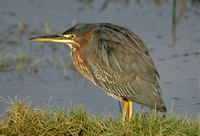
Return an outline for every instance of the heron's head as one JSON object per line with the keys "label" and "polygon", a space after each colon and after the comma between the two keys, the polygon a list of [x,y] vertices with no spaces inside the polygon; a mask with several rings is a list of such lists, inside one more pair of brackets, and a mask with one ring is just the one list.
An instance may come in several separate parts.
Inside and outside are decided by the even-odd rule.
{"label": "heron's head", "polygon": [[[80,23],[82,24],[78,24],[72,27],[64,32],[60,34],[50,35],[39,36],[31,38],[28,40],[35,41],[49,41],[65,43],[71,47],[72,48],[74,48],[80,45],[80,43],[82,40],[84,38],[88,38],[83,36],[85,35],[85,34],[89,32],[95,28],[98,24]],[[88,39],[84,39],[86,40]]]}

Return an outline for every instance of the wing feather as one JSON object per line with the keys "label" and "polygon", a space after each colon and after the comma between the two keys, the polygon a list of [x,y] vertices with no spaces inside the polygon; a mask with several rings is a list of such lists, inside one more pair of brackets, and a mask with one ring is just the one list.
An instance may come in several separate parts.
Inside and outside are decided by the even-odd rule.
{"label": "wing feather", "polygon": [[105,24],[101,26],[95,30],[92,42],[88,44],[86,53],[88,61],[89,66],[92,74],[95,80],[95,83],[103,89],[110,95],[118,99],[127,99],[132,100],[138,103],[150,108],[154,108],[156,103],[158,109],[164,109],[164,103],[162,99],[162,95],[156,78],[160,78],[154,64],[149,54],[149,52],[142,40],[136,35],[127,29],[107,24]]}

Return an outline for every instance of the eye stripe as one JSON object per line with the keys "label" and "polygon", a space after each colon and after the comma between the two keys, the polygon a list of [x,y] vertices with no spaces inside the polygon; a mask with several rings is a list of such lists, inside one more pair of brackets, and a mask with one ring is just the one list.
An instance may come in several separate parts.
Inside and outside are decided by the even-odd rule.
{"label": "eye stripe", "polygon": [[69,37],[71,36],[69,35],[64,35],[64,37],[68,38]]}

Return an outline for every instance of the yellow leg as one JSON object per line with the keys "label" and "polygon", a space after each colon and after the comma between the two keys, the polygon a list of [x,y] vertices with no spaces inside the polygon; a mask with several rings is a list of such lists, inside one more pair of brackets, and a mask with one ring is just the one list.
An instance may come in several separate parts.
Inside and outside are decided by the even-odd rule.
{"label": "yellow leg", "polygon": [[124,100],[124,103],[122,115],[122,124],[125,120],[128,107],[129,104],[127,100]]}
{"label": "yellow leg", "polygon": [[128,120],[129,122],[132,118],[132,111],[133,105],[133,101],[128,100],[128,105],[129,109],[128,114]]}

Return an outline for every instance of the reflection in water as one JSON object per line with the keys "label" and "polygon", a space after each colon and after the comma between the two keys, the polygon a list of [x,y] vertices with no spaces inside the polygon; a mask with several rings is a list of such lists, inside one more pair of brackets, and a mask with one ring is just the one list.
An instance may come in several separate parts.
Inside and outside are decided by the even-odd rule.
{"label": "reflection in water", "polygon": [[[130,0],[104,0],[104,1],[101,7],[100,11],[102,11],[106,9],[110,3],[114,3],[123,4],[126,6],[128,6],[130,2]],[[79,0],[83,5],[88,6],[91,8],[92,7],[93,7],[92,3],[96,1],[93,0]],[[140,5],[141,1],[140,3],[140,0],[135,1],[138,2],[136,3]]]}
{"label": "reflection in water", "polygon": [[173,9],[172,14],[172,27],[173,25],[172,29],[173,43],[173,45],[176,45],[176,23],[177,25],[176,20],[176,0],[173,0],[173,6],[172,11]]}
{"label": "reflection in water", "polygon": [[125,6],[129,6],[128,5],[130,2],[130,0],[104,0],[104,2],[101,8],[101,11],[105,10],[110,2],[116,2],[114,3],[124,4]]}
{"label": "reflection in water", "polygon": [[[187,28],[188,36],[190,43],[190,44],[192,47],[193,48],[192,38],[191,35],[189,22],[188,15],[187,10],[188,12],[187,7],[187,5],[185,1],[184,0],[181,4],[179,1],[177,6],[177,0],[173,0],[172,16],[172,28],[173,44],[175,47],[176,43],[176,27],[182,18],[184,13],[185,13],[185,17],[187,26],[186,26]],[[179,7],[178,17],[176,17],[177,7]]]}
{"label": "reflection in water", "polygon": [[[172,41],[173,39],[172,43],[175,47],[176,43],[176,28],[179,23],[183,17],[185,18],[186,22],[186,27],[190,44],[193,50],[193,45],[191,31],[189,20],[188,11],[191,11],[191,9],[198,9],[200,5],[200,0],[192,0],[188,1],[184,0],[173,0],[173,2],[172,2],[169,0],[154,0],[152,1],[155,5],[156,6],[152,9],[162,8],[161,7],[167,4],[172,3]],[[110,3],[114,3],[123,4],[126,6],[127,6],[130,4],[130,0],[104,0],[104,1],[100,10],[101,11],[105,10],[108,6]],[[82,4],[86,6],[93,7],[92,4],[96,0],[79,0]],[[137,2],[134,2],[140,6],[145,2],[144,1],[138,0],[135,1]],[[194,14],[199,15],[200,13],[197,11],[192,11]],[[147,3],[150,3],[151,1],[146,0]]]}
{"label": "reflection in water", "polygon": [[[172,37],[173,41],[172,42],[175,47],[176,43],[176,28],[179,23],[184,16],[186,20],[186,24],[188,36],[190,43],[190,44],[192,47],[193,50],[193,45],[191,33],[189,20],[188,11],[190,11],[192,10],[189,10],[189,5],[188,7],[189,3],[191,6],[190,8],[194,8],[195,9],[199,8],[200,4],[200,0],[193,0],[189,1],[183,0],[173,0],[172,5]],[[155,5],[156,4],[155,8],[159,8],[171,2],[169,1],[171,0],[154,0]],[[195,14],[198,13],[197,10]],[[185,17],[184,15],[185,13]]]}

